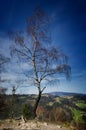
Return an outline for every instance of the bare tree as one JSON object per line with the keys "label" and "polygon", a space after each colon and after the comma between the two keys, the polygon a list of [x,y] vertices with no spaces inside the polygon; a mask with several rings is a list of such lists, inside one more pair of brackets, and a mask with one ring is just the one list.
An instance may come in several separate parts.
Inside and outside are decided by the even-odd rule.
{"label": "bare tree", "polygon": [[26,70],[25,75],[27,75],[30,82],[33,83],[32,87],[35,86],[38,90],[38,95],[37,99],[35,103],[34,110],[34,118],[36,115],[36,111],[41,97],[42,93],[46,87],[46,85],[52,81],[56,81],[60,73],[61,74],[65,74],[68,78],[70,74],[70,67],[67,63],[67,56],[63,53],[59,47],[52,46],[51,43],[51,38],[49,28],[50,22],[49,18],[43,10],[39,8],[36,8],[32,16],[27,22],[27,29],[26,33],[23,34],[20,30],[20,32],[17,32],[10,36],[14,36],[15,40],[15,42],[13,46],[11,46],[11,52],[12,56],[15,55],[16,55],[16,59],[18,57],[21,63],[24,63],[28,65],[28,69]]}
{"label": "bare tree", "polygon": [[18,99],[18,95],[16,93],[17,90],[24,81],[22,80],[23,81],[19,80],[17,80],[15,81],[16,85],[14,86],[12,86],[12,91],[11,89],[12,95],[12,96],[10,104],[10,114],[9,115],[12,122],[13,117],[14,118],[16,114],[15,112],[17,107]]}

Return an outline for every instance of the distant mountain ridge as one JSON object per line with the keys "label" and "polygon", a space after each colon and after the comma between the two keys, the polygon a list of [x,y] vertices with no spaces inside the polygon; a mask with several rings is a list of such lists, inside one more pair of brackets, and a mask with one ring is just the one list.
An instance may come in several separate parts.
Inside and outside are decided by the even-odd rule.
{"label": "distant mountain ridge", "polygon": [[68,96],[73,96],[77,95],[82,96],[86,96],[86,94],[78,93],[65,92],[49,92],[51,93],[46,93],[53,96],[61,96],[59,97]]}

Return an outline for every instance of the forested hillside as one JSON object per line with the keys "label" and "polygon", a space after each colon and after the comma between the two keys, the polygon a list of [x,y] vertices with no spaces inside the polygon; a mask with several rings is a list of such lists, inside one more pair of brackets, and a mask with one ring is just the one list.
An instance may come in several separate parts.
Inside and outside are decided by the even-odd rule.
{"label": "forested hillside", "polygon": [[[84,130],[86,126],[86,95],[82,95],[66,96],[61,97],[49,94],[43,94],[38,107],[37,110],[37,116],[38,120],[43,121],[44,121],[57,124],[62,124],[69,127],[70,126],[72,126],[79,129],[83,128],[82,129]],[[24,116],[26,120],[31,120],[32,118],[32,112],[34,104],[36,99],[36,95],[15,95],[14,99],[13,97],[12,99],[12,95],[4,95],[4,97],[1,97],[0,102],[1,107],[0,108],[0,119],[8,119],[10,118],[17,119],[22,115]],[[3,99],[3,104],[1,104],[1,102]]]}

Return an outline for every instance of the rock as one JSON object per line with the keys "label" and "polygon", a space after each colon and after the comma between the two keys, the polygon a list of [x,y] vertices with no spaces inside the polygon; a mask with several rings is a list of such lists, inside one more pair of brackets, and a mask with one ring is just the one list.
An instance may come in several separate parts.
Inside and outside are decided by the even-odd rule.
{"label": "rock", "polygon": [[47,126],[48,124],[46,122],[42,125]]}
{"label": "rock", "polygon": [[58,127],[59,129],[63,127],[61,125],[57,125],[57,129]]}

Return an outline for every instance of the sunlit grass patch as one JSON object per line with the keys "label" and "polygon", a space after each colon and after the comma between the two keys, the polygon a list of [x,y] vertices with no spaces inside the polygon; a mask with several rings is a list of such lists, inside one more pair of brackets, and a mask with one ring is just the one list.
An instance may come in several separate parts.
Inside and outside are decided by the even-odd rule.
{"label": "sunlit grass patch", "polygon": [[86,104],[84,103],[77,103],[76,105],[80,108],[85,109],[86,108]]}
{"label": "sunlit grass patch", "polygon": [[81,111],[73,108],[71,108],[71,110],[73,114],[73,118],[75,122],[78,122],[83,123],[84,122],[83,118],[83,114],[85,114]]}
{"label": "sunlit grass patch", "polygon": [[53,106],[54,102],[49,102],[48,106],[49,104],[49,106]]}

